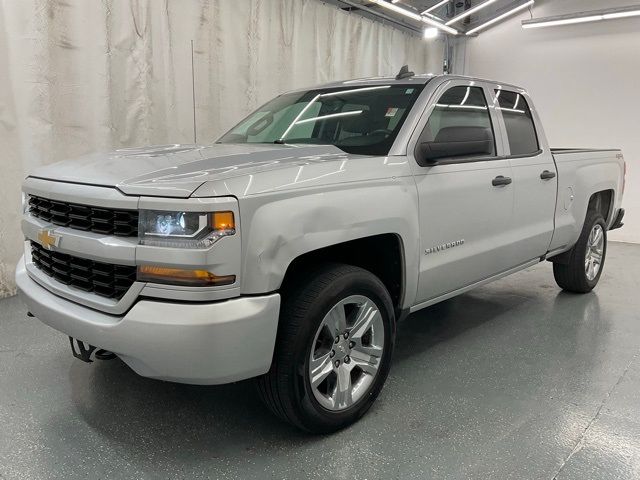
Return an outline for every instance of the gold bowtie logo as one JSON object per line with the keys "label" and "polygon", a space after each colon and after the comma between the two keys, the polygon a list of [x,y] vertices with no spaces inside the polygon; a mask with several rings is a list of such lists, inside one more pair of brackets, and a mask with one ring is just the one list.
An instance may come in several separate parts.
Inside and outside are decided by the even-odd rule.
{"label": "gold bowtie logo", "polygon": [[56,247],[59,245],[60,237],[53,232],[53,230],[43,229],[38,234],[38,241],[45,249],[50,250],[55,246]]}

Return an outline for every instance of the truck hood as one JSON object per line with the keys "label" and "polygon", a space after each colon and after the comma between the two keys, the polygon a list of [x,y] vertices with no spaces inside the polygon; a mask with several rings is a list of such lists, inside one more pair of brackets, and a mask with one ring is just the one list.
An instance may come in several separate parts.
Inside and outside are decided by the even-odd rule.
{"label": "truck hood", "polygon": [[216,144],[208,146],[175,144],[138,148],[121,149],[108,153],[96,153],[42,167],[33,172],[32,177],[64,182],[114,187],[126,194],[186,198],[207,181],[221,180],[289,167],[296,163],[341,161],[349,156],[335,146],[301,146],[258,144]]}

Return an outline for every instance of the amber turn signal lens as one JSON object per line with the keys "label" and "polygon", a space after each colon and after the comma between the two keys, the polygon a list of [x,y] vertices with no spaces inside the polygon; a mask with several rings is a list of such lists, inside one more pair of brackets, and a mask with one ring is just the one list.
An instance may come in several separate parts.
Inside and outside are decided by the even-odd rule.
{"label": "amber turn signal lens", "polygon": [[235,222],[233,212],[229,211],[224,211],[220,212],[215,212],[211,214],[211,224],[214,231],[224,231],[235,230]]}
{"label": "amber turn signal lens", "polygon": [[137,277],[138,281],[187,286],[211,286],[228,285],[235,282],[235,275],[218,276],[206,270],[199,270],[179,269],[148,265],[138,266]]}

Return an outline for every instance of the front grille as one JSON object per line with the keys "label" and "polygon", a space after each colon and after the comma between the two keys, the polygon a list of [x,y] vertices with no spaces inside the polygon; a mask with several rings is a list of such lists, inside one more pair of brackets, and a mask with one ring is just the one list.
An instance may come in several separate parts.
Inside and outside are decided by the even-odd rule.
{"label": "front grille", "polygon": [[119,300],[128,290],[136,279],[136,267],[103,263],[48,250],[35,242],[31,242],[32,258],[34,265],[47,275],[54,278],[64,284],[71,286],[109,298]]}
{"label": "front grille", "polygon": [[138,235],[138,210],[124,210],[110,209],[65,202],[51,200],[31,195],[29,199],[29,212],[34,216],[57,225],[64,226],[74,229],[111,235],[132,237]]}

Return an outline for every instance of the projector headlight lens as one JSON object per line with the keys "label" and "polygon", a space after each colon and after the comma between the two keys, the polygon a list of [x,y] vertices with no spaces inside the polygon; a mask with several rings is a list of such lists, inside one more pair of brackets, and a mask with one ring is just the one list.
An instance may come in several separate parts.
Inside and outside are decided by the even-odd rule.
{"label": "projector headlight lens", "polygon": [[210,213],[200,212],[178,212],[147,210],[141,210],[139,217],[139,227],[140,243],[144,245],[167,247],[172,247],[202,249],[209,247],[223,236],[235,235],[235,221],[233,212],[227,211]]}

